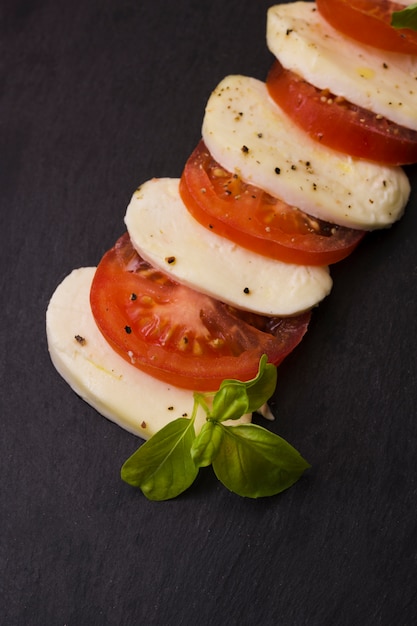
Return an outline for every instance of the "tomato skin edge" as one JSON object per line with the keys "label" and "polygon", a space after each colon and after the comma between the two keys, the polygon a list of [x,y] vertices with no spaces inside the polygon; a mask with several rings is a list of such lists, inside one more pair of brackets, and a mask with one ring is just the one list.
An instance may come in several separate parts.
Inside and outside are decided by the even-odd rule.
{"label": "tomato skin edge", "polygon": [[[126,232],[116,243],[114,247],[106,252],[97,267],[90,291],[90,304],[92,313],[98,328],[111,348],[134,367],[169,385],[194,391],[216,391],[225,378],[236,378],[243,381],[250,380],[256,376],[261,356],[265,353],[272,364],[277,365],[298,345],[307,330],[311,315],[310,311],[288,318],[261,318],[273,321],[271,330],[262,330],[251,322],[253,314],[240,313],[232,318],[232,326],[225,326],[234,341],[234,332],[243,333],[256,338],[248,343],[250,347],[237,354],[207,353],[200,355],[191,353],[185,354],[182,350],[166,344],[144,339],[142,335],[136,332],[135,324],[144,309],[140,307],[142,296],[149,301],[148,293],[153,293],[154,284],[161,289],[161,296],[164,303],[172,297],[175,302],[174,311],[178,313],[178,305],[172,292],[180,285],[166,276],[163,280],[168,284],[152,283],[148,290],[147,284],[148,278],[141,277],[137,282],[132,266],[130,252],[133,248]],[[179,310],[193,306],[197,292],[188,288],[182,288],[178,291],[186,296]],[[157,333],[164,333],[166,320],[173,328],[179,321],[172,318],[174,314],[169,307],[158,325]],[[215,309],[228,319],[227,306],[207,296],[208,300],[214,302]],[[117,258],[117,246],[128,253],[121,264]],[[144,304],[146,310],[150,304]],[[136,295],[132,301],[131,294]],[[217,321],[215,316],[212,323]]]}
{"label": "tomato skin edge", "polygon": [[[241,231],[236,238],[236,230],[226,222],[212,215],[209,216],[200,205],[190,190],[186,181],[188,175],[184,172],[180,180],[179,190],[183,201],[191,215],[201,224],[218,235],[235,242],[249,250],[266,257],[288,263],[323,266],[328,264],[329,260],[328,254],[323,254],[317,253],[313,255],[308,252],[304,253],[270,240],[264,239],[255,235],[249,235]],[[333,262],[340,260],[338,255],[335,255]]]}
{"label": "tomato skin edge", "polygon": [[[132,366],[170,386],[197,392],[213,392],[218,390],[224,379],[237,379],[235,366],[230,356],[230,363],[224,375],[216,376],[205,375],[205,368],[194,368],[195,375],[182,375],[174,371],[169,371],[157,366],[153,366],[148,363],[144,364],[137,362]],[[253,360],[252,366],[245,369],[238,374],[238,379],[244,382],[251,380],[256,377],[259,365],[259,360]],[[284,354],[278,360],[269,362],[278,367],[283,361],[297,346],[307,331],[310,314],[305,314],[306,318],[304,325],[305,328],[296,343]],[[114,342],[108,339],[109,346],[126,361],[131,362],[124,351]]]}
{"label": "tomato skin edge", "polygon": [[[364,230],[356,230],[335,226],[338,234],[334,234],[330,237],[315,235],[294,235],[283,232],[279,234],[280,240],[272,233],[258,232],[253,228],[247,230],[233,223],[232,213],[227,209],[225,204],[215,215],[213,210],[216,205],[223,202],[216,195],[208,175],[200,165],[201,154],[206,148],[201,140],[184,167],[179,186],[180,194],[185,205],[192,216],[202,225],[220,236],[224,237],[249,250],[261,255],[281,262],[314,266],[325,266],[339,262],[351,254],[366,234]],[[204,188],[204,194],[199,193]]]}
{"label": "tomato skin edge", "polygon": [[330,25],[343,34],[360,42],[382,50],[407,54],[417,54],[417,34],[410,29],[401,29],[393,28],[390,23],[392,12],[404,9],[404,5],[386,0],[379,0],[379,3],[365,1],[347,2],[343,0],[316,0],[317,8],[320,14]]}
{"label": "tomato skin edge", "polygon": [[356,107],[357,112],[344,108],[333,95],[329,97],[330,103],[320,97],[321,91],[294,73],[282,67],[279,61],[275,61],[269,71],[266,83],[269,94],[279,107],[283,109],[290,118],[311,137],[318,142],[337,151],[346,153],[354,157],[394,166],[417,163],[417,132],[389,122],[366,110]]}

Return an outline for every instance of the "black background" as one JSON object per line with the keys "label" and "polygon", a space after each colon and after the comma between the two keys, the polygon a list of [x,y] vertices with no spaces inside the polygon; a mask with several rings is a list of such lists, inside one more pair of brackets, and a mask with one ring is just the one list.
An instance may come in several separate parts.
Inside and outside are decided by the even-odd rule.
{"label": "black background", "polygon": [[119,479],[120,466],[139,444],[137,439],[98,415],[69,389],[50,364],[45,337],[45,310],[54,288],[75,266],[94,265],[124,230],[123,215],[134,188],[152,176],[179,176],[185,161],[199,139],[204,107],[211,90],[228,73],[241,73],[264,79],[272,59],[265,44],[266,1],[117,0],[2,0],[0,11],[0,136],[1,304],[0,557],[0,624],[45,626],[221,624],[298,626],[414,624],[417,608],[416,443],[417,184],[415,168],[407,171],[416,181],[406,216],[389,230],[370,234],[353,256],[333,268],[334,291],[316,310],[306,339],[281,367],[273,408],[277,417],[271,428],[291,442],[314,466],[298,484],[280,496],[254,501],[239,498],[223,489],[208,467],[186,494],[174,501],[153,504]]}

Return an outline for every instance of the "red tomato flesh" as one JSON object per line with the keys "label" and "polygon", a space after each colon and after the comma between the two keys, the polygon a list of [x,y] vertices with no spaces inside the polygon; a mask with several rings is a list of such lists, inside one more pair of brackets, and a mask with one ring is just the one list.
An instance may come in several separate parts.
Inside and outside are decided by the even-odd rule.
{"label": "red tomato flesh", "polygon": [[310,311],[291,318],[268,317],[241,311],[175,282],[169,277],[151,266],[136,253],[126,232],[104,256],[97,268],[90,291],[90,301],[93,315],[100,331],[114,350],[133,365],[158,379],[176,386],[198,391],[216,391],[224,379],[231,378],[247,381],[256,376],[261,355],[266,354],[270,363],[278,365],[300,342],[308,327]]}
{"label": "red tomato flesh", "polygon": [[277,60],[269,72],[266,83],[269,93],[274,100],[296,124],[308,133],[312,138],[329,147],[356,157],[390,165],[403,165],[417,162],[417,132],[401,126],[332,94],[327,90],[318,89],[290,70],[284,69]]}
{"label": "red tomato flesh", "polygon": [[396,29],[391,26],[391,16],[394,11],[400,11],[404,9],[404,5],[386,0],[316,0],[317,8],[326,21],[340,32],[362,43],[384,50],[408,54],[417,54],[417,33],[410,29]]}
{"label": "red tomato flesh", "polygon": [[350,229],[325,222],[311,216],[252,185],[245,183],[240,177],[225,170],[213,159],[202,140],[186,163],[180,182],[180,194],[187,208],[196,220],[219,235],[229,239],[250,250],[267,257],[289,263],[309,265],[326,265],[337,262],[350,254],[364,236],[364,231]]}

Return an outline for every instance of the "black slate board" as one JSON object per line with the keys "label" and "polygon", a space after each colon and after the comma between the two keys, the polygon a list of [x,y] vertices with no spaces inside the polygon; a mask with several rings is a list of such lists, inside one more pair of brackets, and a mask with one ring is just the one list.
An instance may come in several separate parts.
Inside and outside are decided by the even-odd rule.
{"label": "black slate board", "polygon": [[406,216],[390,230],[369,235],[352,257],[333,268],[334,290],[315,312],[307,337],[279,370],[279,386],[272,406],[278,418],[271,427],[299,449],[314,466],[297,485],[278,497],[256,501],[240,499],[220,486],[209,468],[201,472],[196,484],[182,498],[166,503],[151,503],[119,479],[120,465],[137,446],[137,439],[101,417],[73,394],[53,369],[48,357],[44,326],[45,308],[55,287],[75,266],[94,265],[123,231],[124,210],[136,185],[154,176],[179,176],[185,160],[199,140],[202,116],[209,93],[227,73],[241,73],[264,79],[272,59],[265,46],[265,14],[270,3],[263,0],[193,2],[152,0],[3,0],[0,10],[0,106],[1,342],[0,623],[9,626],[218,624],[305,626],[414,624],[417,610],[416,446],[417,180],[415,168],[407,168],[414,188]]}

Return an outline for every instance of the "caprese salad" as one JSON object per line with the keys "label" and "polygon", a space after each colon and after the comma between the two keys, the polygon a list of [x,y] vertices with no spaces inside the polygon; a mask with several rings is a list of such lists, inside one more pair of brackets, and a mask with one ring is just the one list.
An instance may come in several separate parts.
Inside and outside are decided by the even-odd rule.
{"label": "caprese salad", "polygon": [[58,286],[49,303],[46,319],[47,337],[52,363],[74,391],[102,414],[146,441],[122,468],[122,478],[139,487],[151,500],[177,496],[192,483],[199,468],[211,464],[220,480],[231,490],[248,497],[271,495],[291,486],[309,465],[281,438],[251,423],[251,413],[257,410],[268,416],[267,401],[274,391],[277,365],[298,345],[307,329],[312,309],[331,292],[330,265],[348,257],[369,230],[388,227],[402,216],[411,188],[401,165],[417,161],[417,34],[410,28],[393,28],[393,14],[408,17],[413,11],[412,3],[364,0],[319,0],[271,6],[267,21],[267,44],[276,59],[264,82],[241,75],[226,76],[209,96],[202,126],[202,139],[185,164],[180,179],[154,178],[136,189],[125,215],[126,232],[94,267],[76,269]]}

